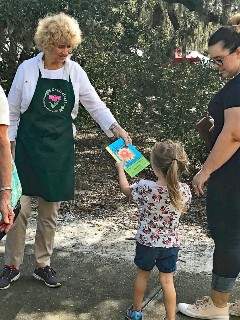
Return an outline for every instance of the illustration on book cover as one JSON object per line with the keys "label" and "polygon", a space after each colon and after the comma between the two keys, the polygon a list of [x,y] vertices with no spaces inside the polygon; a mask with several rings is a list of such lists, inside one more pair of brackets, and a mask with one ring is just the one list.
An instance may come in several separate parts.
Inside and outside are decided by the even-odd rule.
{"label": "illustration on book cover", "polygon": [[109,145],[106,149],[113,157],[117,162],[124,161],[124,169],[132,178],[144,169],[150,164],[149,162],[136,147],[136,146],[130,144],[126,146],[125,142],[121,137],[114,142]]}

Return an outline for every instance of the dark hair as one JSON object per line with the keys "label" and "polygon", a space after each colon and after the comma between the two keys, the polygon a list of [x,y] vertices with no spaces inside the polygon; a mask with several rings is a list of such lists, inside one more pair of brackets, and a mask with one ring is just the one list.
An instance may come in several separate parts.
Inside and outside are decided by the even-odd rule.
{"label": "dark hair", "polygon": [[240,46],[240,34],[238,31],[238,30],[237,26],[226,26],[219,28],[216,32],[211,35],[208,41],[208,46],[211,46],[216,44],[219,42],[223,42],[223,48],[225,49],[234,50]]}

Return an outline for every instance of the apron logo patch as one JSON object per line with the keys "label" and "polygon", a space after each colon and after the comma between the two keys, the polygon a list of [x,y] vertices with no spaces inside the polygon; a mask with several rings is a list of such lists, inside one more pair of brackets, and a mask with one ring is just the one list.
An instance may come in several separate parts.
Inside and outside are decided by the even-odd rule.
{"label": "apron logo patch", "polygon": [[60,112],[64,111],[65,107],[67,104],[66,94],[61,91],[60,89],[56,89],[52,88],[53,89],[48,89],[45,94],[43,100],[43,104],[45,108],[51,112]]}

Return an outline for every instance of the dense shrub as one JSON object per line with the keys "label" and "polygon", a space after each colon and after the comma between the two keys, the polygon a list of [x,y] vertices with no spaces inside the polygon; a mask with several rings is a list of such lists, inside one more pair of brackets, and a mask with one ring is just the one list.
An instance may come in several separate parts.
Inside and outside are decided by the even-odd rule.
{"label": "dense shrub", "polygon": [[[194,168],[205,158],[205,150],[194,129],[194,124],[206,113],[208,100],[218,88],[220,84],[218,77],[207,65],[185,63],[173,65],[170,55],[172,42],[170,31],[159,27],[152,29],[140,19],[134,5],[136,1],[100,0],[91,1],[85,0],[52,0],[32,1],[24,0],[20,1],[14,0],[4,1],[0,0],[0,54],[1,60],[0,67],[1,83],[7,92],[8,91],[17,66],[25,59],[37,53],[33,43],[33,36],[38,19],[49,13],[53,13],[65,10],[78,20],[84,34],[84,41],[81,47],[74,52],[73,58],[83,66],[100,95],[112,111],[120,123],[132,133],[133,137],[140,133],[144,133],[146,137],[179,139],[184,142]],[[85,110],[81,108],[77,122],[78,127],[86,129],[93,127],[94,123],[87,114]],[[143,56],[136,54],[140,48]]]}

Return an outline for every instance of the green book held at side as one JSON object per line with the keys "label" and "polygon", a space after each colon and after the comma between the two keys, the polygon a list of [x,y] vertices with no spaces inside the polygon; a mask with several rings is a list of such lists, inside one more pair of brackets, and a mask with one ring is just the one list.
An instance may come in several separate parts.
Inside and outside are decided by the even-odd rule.
{"label": "green book held at side", "polygon": [[[11,205],[13,209],[15,215],[14,218],[14,222],[20,212],[21,206],[19,201],[22,194],[22,190],[20,181],[18,175],[16,167],[14,161],[12,161],[12,182],[11,189],[12,187],[11,198]],[[4,231],[0,231],[0,241],[6,234],[4,230],[3,230]],[[2,220],[2,215],[0,212],[0,220]]]}
{"label": "green book held at side", "polygon": [[15,208],[22,194],[22,189],[20,181],[18,175],[16,167],[14,161],[12,164],[12,187],[11,200],[11,204],[13,209]]}
{"label": "green book held at side", "polygon": [[115,141],[106,147],[106,149],[112,156],[117,162],[124,161],[124,170],[132,177],[136,176],[137,174],[147,167],[150,163],[134,145],[126,145],[123,139],[121,138],[120,138]]}
{"label": "green book held at side", "polygon": [[[14,162],[12,162],[12,184],[11,189],[12,187],[11,196],[11,205],[13,209],[15,209],[22,194],[22,190],[20,181],[18,175],[16,167]],[[2,218],[2,216],[0,212],[0,221]]]}

